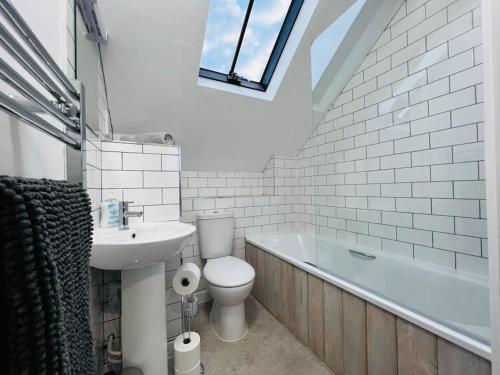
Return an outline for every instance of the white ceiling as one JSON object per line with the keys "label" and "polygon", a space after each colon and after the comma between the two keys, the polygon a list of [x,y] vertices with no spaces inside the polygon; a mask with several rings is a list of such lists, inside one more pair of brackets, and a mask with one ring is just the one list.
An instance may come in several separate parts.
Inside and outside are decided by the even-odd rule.
{"label": "white ceiling", "polygon": [[199,86],[197,82],[201,54],[209,8],[209,0],[104,0],[99,3],[105,25],[110,37],[108,44],[104,47],[104,63],[109,93],[110,105],[115,133],[136,133],[160,131],[167,131],[174,135],[176,142],[183,147],[183,170],[238,170],[261,171],[272,154],[291,156],[295,155],[312,131],[312,108],[310,68],[310,47],[315,37],[340,15],[355,0],[320,0],[302,39],[273,100],[268,101]]}

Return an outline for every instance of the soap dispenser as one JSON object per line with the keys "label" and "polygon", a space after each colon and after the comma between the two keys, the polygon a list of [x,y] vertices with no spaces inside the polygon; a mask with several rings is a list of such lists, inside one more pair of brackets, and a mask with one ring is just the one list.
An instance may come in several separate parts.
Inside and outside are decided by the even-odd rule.
{"label": "soap dispenser", "polygon": [[101,204],[101,215],[100,226],[105,228],[114,227],[119,227],[119,202],[112,193],[108,193],[104,200]]}

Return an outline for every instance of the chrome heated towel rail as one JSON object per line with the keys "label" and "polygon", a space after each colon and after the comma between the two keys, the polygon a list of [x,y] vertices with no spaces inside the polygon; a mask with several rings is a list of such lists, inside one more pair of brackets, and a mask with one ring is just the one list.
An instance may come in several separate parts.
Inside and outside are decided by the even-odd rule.
{"label": "chrome heated towel rail", "polygon": [[[29,74],[30,80],[8,64],[4,59],[0,57],[0,79],[21,96],[22,100],[6,92],[0,92],[0,108],[26,123],[56,138],[74,150],[81,150],[85,137],[85,98],[83,85],[76,81],[71,81],[60,68],[9,0],[0,0],[0,47]],[[56,122],[40,117],[40,114],[48,114]],[[30,81],[36,82],[45,92],[34,86]]]}

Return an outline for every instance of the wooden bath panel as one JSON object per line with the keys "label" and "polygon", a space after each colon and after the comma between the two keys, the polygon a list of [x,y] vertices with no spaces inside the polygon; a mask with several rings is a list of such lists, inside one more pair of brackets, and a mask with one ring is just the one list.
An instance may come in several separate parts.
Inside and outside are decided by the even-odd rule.
{"label": "wooden bath panel", "polygon": [[267,308],[272,314],[337,375],[491,375],[491,366],[490,362],[427,331],[328,282],[274,255],[247,242],[246,247],[246,258],[256,271],[256,285],[252,292],[255,298]]}

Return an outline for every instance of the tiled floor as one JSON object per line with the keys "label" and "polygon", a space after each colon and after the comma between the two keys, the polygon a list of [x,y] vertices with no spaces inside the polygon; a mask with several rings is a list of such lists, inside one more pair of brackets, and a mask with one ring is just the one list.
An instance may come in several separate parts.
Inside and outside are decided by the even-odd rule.
{"label": "tiled floor", "polygon": [[248,297],[246,304],[246,308],[248,331],[246,337],[235,343],[226,343],[216,337],[209,322],[209,310],[210,304],[204,304],[195,320],[195,330],[201,334],[201,340],[202,362],[205,368],[205,375],[227,375],[231,374],[246,375],[307,375],[311,374],[318,375],[332,375],[331,371],[304,346],[280,323],[261,305],[252,297]]}

